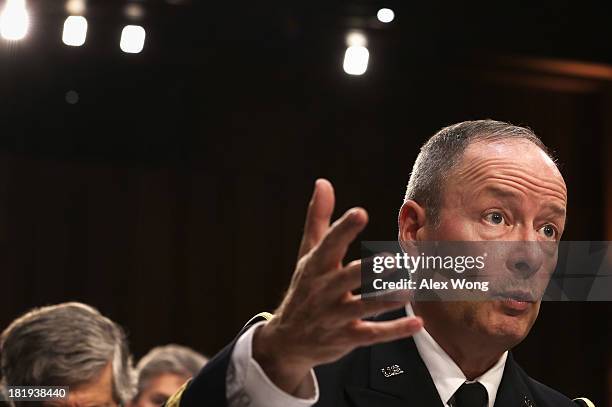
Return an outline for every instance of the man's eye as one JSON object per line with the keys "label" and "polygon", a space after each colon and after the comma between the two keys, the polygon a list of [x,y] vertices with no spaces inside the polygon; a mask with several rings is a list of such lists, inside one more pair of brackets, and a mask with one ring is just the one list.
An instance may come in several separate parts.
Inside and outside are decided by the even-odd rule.
{"label": "man's eye", "polygon": [[494,212],[490,213],[485,216],[485,220],[492,224],[497,225],[503,224],[505,220],[503,215],[499,212]]}
{"label": "man's eye", "polygon": [[544,236],[548,238],[552,238],[556,237],[557,233],[557,232],[554,226],[550,224],[547,224],[540,228],[540,230],[544,235]]}

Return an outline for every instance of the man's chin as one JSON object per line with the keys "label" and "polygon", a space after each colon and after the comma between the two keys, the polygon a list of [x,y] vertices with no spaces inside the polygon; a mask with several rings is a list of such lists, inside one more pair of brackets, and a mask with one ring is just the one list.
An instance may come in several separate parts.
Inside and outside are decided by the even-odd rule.
{"label": "man's chin", "polygon": [[487,328],[492,329],[492,334],[510,343],[514,346],[523,340],[528,334],[537,316],[539,308],[539,304],[535,302],[520,301],[509,299],[507,300],[497,300],[492,302],[493,308],[491,325]]}

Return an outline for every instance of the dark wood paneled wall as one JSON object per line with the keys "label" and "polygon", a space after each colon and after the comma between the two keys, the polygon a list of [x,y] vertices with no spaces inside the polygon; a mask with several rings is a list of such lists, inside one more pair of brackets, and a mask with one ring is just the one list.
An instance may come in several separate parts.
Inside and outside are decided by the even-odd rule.
{"label": "dark wood paneled wall", "polygon": [[[370,211],[371,223],[363,235],[364,239],[392,240],[396,235],[396,217],[410,169],[421,143],[442,126],[461,120],[489,117],[531,126],[558,155],[569,189],[569,220],[566,237],[570,240],[612,239],[612,200],[610,196],[610,91],[607,77],[589,78],[576,72],[555,73],[523,63],[516,66],[502,64],[467,66],[439,75],[435,71],[406,85],[380,79],[341,84],[336,76],[319,78],[304,71],[288,77],[278,70],[259,84],[247,78],[225,92],[216,84],[215,102],[186,113],[197,117],[179,130],[193,132],[180,158],[151,162],[43,154],[23,148],[6,149],[0,153],[0,265],[1,274],[0,327],[31,307],[70,300],[83,301],[98,307],[128,330],[134,353],[139,356],[155,345],[170,342],[187,344],[210,355],[219,350],[254,312],[275,309],[293,269],[305,209],[314,180],[321,175],[332,179],[337,189],[338,214],[356,204]],[[517,350],[518,359],[534,377],[573,396],[586,394],[603,403],[606,397],[605,377],[612,339],[612,303],[547,303],[530,337]],[[266,87],[272,79],[291,86]],[[195,84],[196,92],[206,90],[204,84]]]}

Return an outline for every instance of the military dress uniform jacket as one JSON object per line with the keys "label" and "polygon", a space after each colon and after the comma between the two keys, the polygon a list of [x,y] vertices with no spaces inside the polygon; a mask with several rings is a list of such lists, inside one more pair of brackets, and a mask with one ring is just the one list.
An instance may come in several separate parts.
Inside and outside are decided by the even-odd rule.
{"label": "military dress uniform jacket", "polygon": [[[320,397],[315,407],[441,407],[445,406],[439,395],[431,377],[412,339],[408,338],[397,341],[358,348],[335,362],[317,367],[315,371],[320,391]],[[575,407],[579,405],[592,406],[579,402],[574,402],[562,394],[531,378],[523,371],[509,352],[495,402],[495,407]],[[181,388],[167,403],[167,407],[227,407],[226,394],[226,376],[234,345],[238,337],[207,363],[199,374]],[[404,308],[379,316],[376,320],[390,320],[405,316]],[[250,326],[263,318],[254,318],[242,329],[241,334]]]}

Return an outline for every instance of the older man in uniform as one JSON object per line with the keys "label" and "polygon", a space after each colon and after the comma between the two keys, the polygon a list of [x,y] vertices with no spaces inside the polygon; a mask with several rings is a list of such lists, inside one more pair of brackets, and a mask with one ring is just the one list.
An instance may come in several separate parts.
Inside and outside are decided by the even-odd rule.
{"label": "older man in uniform", "polygon": [[[234,341],[209,362],[196,378],[185,386],[167,403],[171,406],[190,407],[209,406],[296,407],[300,406],[359,407],[387,406],[392,407],[555,407],[576,405],[569,398],[529,377],[513,358],[510,350],[525,338],[538,316],[541,301],[502,293],[489,301],[413,302],[366,301],[352,292],[361,285],[360,261],[342,264],[347,248],[368,223],[365,209],[352,208],[330,226],[335,194],[329,181],[318,180],[310,203],[296,269],[285,297],[273,317],[251,321]],[[543,143],[531,130],[492,120],[461,122],[441,130],[425,143],[415,163],[399,215],[399,241],[404,242],[437,241],[483,241],[558,242],[563,234],[566,214],[567,194],[563,178]],[[538,252],[526,250],[496,271],[516,279],[550,272]]]}

